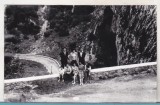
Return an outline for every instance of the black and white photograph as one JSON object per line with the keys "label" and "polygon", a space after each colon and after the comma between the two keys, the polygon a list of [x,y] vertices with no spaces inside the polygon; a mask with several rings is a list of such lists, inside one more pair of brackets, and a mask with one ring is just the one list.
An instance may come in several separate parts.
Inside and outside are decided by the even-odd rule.
{"label": "black and white photograph", "polygon": [[54,102],[63,103],[67,102],[72,103],[96,103],[119,102],[156,102],[157,96],[157,5],[5,5],[4,14],[4,102]]}

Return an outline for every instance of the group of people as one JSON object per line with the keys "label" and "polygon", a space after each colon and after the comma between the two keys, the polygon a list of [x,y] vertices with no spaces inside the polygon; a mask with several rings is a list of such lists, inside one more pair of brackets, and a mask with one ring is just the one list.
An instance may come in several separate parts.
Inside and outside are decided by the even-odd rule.
{"label": "group of people", "polygon": [[59,81],[62,81],[60,80],[64,81],[64,75],[66,74],[72,76],[73,82],[72,80],[72,84],[76,84],[76,83],[77,77],[81,86],[82,85],[83,85],[84,82],[90,82],[90,76],[91,64],[85,61],[85,59],[86,53],[82,50],[84,49],[80,49],[79,53],[78,51],[77,53],[75,49],[70,53],[67,52],[66,48],[64,48],[60,54],[61,62],[61,68],[60,68],[61,70],[60,77]]}

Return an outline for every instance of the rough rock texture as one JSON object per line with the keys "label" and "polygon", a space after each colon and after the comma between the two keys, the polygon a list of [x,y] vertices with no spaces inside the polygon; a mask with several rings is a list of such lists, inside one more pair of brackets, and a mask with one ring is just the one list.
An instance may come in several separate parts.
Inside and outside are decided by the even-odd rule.
{"label": "rough rock texture", "polygon": [[116,32],[116,37],[117,57],[117,61],[118,65],[136,63],[152,61],[156,61],[156,38],[157,32],[156,13],[156,6],[111,6],[111,10],[112,9],[114,13],[112,21],[112,30],[115,34]]}

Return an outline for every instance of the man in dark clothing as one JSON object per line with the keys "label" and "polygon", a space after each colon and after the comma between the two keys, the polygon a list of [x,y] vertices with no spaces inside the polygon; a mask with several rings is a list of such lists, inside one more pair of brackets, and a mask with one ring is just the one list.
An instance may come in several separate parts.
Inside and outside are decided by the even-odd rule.
{"label": "man in dark clothing", "polygon": [[68,61],[68,51],[67,53],[66,49],[65,47],[61,53],[60,52],[61,62],[61,67],[63,68],[67,65]]}
{"label": "man in dark clothing", "polygon": [[79,53],[78,51],[78,55],[79,63],[83,63],[81,64],[85,65],[85,56],[86,54],[83,50],[82,48]]}

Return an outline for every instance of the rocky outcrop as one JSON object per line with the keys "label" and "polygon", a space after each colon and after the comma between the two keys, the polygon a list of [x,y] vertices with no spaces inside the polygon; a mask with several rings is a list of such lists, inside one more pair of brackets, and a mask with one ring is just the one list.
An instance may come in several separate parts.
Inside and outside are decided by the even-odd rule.
{"label": "rocky outcrop", "polygon": [[118,65],[129,64],[134,63],[147,62],[152,61],[156,61],[156,40],[157,32],[156,13],[156,6],[111,6],[111,8],[114,14],[113,16],[112,23],[112,31],[116,34],[116,38],[117,56],[117,61]]}

